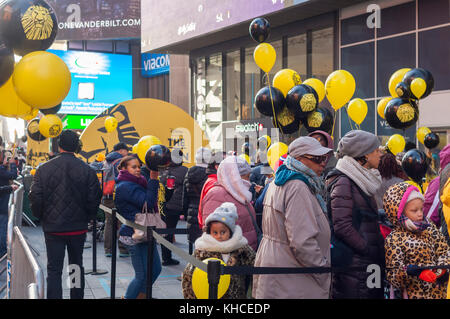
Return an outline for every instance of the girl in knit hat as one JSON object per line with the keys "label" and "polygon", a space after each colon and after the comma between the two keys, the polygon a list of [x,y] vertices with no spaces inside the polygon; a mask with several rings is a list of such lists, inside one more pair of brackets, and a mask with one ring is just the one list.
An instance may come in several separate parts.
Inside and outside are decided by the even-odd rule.
{"label": "girl in knit hat", "polygon": [[[196,240],[195,247],[194,256],[201,260],[209,258],[218,258],[224,261],[227,266],[253,266],[255,257],[255,253],[252,248],[248,245],[247,239],[242,235],[242,229],[236,223],[238,216],[235,205],[229,202],[225,202],[206,218],[202,236]],[[246,299],[246,291],[245,276],[241,275],[231,275],[230,285],[227,291],[221,299]],[[188,264],[183,273],[182,286],[184,299],[197,299],[192,288],[192,276],[195,268],[192,264]]]}
{"label": "girl in knit hat", "polygon": [[387,279],[393,287],[402,290],[403,298],[418,299],[445,299],[448,277],[448,270],[436,268],[423,270],[422,267],[441,265],[448,265],[450,261],[450,250],[442,234],[433,223],[428,220],[423,212],[424,197],[416,187],[404,182],[392,186],[388,189],[383,199],[385,212],[390,221],[394,226],[393,230],[386,238],[385,244],[386,260],[386,269]]}

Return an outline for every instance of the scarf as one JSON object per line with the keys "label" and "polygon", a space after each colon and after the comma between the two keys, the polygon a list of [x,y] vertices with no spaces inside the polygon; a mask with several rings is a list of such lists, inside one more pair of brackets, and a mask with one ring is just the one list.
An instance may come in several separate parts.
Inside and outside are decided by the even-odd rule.
{"label": "scarf", "polygon": [[243,236],[241,227],[236,224],[235,230],[231,238],[225,241],[217,241],[214,237],[207,233],[203,233],[201,237],[198,238],[195,242],[195,249],[203,250],[211,252],[230,253],[238,249],[243,247],[248,244],[247,239]]}
{"label": "scarf", "polygon": [[232,197],[238,201],[242,204],[249,203],[252,199],[252,194],[249,189],[251,185],[251,183],[242,179],[239,173],[237,164],[235,156],[229,156],[220,163],[217,173],[217,180],[219,184],[225,188],[228,193],[232,195]]}
{"label": "scarf", "polygon": [[414,233],[420,233],[427,229],[430,225],[427,221],[425,217],[422,221],[415,222],[410,219],[407,217],[402,213],[400,217],[398,219],[401,225],[406,229]]}
{"label": "scarf", "polygon": [[315,172],[305,165],[291,156],[287,156],[286,161],[285,159],[284,164],[279,167],[276,173],[275,179],[275,183],[277,186],[281,186],[285,184],[288,180],[294,179],[298,179],[303,181],[309,188],[314,195],[315,195],[322,210],[326,215],[327,209],[326,204],[321,194],[322,194],[324,187],[323,181]]}
{"label": "scarf", "polygon": [[147,181],[144,176],[137,177],[131,174],[126,170],[120,170],[117,179],[119,181],[127,181],[135,183],[145,188],[147,188]]}
{"label": "scarf", "polygon": [[371,197],[375,195],[377,191],[381,186],[382,181],[380,173],[377,169],[368,169],[364,167],[351,157],[347,156],[342,157],[344,158],[339,159],[336,165],[336,169],[337,169],[343,173],[359,186],[362,191],[367,195]]}

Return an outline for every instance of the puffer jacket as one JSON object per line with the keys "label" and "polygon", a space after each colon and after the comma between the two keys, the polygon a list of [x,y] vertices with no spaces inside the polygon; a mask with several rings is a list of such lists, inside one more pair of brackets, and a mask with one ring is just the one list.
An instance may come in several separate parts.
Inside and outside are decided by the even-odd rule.
{"label": "puffer jacket", "polygon": [[427,229],[420,233],[414,233],[406,229],[399,223],[397,213],[403,196],[410,185],[407,183],[399,183],[390,187],[387,191],[384,197],[384,207],[387,216],[394,227],[393,231],[386,237],[385,247],[386,253],[386,271],[387,279],[394,287],[406,292],[409,299],[416,299],[420,298],[429,299],[442,299],[446,297],[447,280],[444,276],[438,283],[430,283],[422,280],[418,277],[408,275],[405,269],[408,265],[415,265],[422,267],[436,265],[448,265],[450,261],[450,250],[442,234],[433,223],[428,220],[430,225]]}
{"label": "puffer jacket", "polygon": [[[12,163],[11,163],[8,170],[8,166],[0,165],[0,186],[4,186],[9,185],[10,181],[16,179],[17,177],[17,168],[16,164]],[[0,214],[8,215],[8,205],[10,196],[10,192],[2,192],[0,195]]]}
{"label": "puffer jacket", "polygon": [[94,170],[81,160],[77,158],[71,153],[64,153],[43,164],[36,170],[31,187],[30,195],[30,202],[33,215],[41,220],[42,227],[44,232],[68,232],[86,230],[88,229],[88,222],[96,216],[102,195],[101,190],[97,176]]}
{"label": "puffer jacket", "polygon": [[201,193],[204,184],[207,178],[206,171],[206,167],[196,166],[192,166],[188,171],[185,177],[184,183],[183,200],[183,210],[187,212],[187,219],[188,239],[192,244],[198,238],[202,235],[202,231],[199,227],[198,216],[198,211]]}
{"label": "puffer jacket", "polygon": [[[331,222],[335,237],[342,242],[349,248],[349,252],[345,252],[348,256],[348,263],[341,266],[354,267],[366,267],[373,264],[384,266],[384,240],[380,232],[378,220],[377,205],[374,198],[363,197],[363,193],[353,181],[341,172],[336,169],[328,173],[326,185],[329,195],[327,201],[329,218]],[[369,275],[366,271],[351,271],[353,272],[337,273],[333,274],[333,299],[351,298],[354,299],[372,299],[383,298],[383,288],[368,288],[366,283]]]}
{"label": "puffer jacket", "polygon": [[184,166],[180,165],[170,166],[162,172],[160,180],[163,185],[166,185],[167,177],[171,175],[175,177],[175,183],[173,193],[170,199],[165,203],[165,207],[164,211],[168,214],[179,215],[183,213],[183,189],[184,179],[188,170],[188,168]]}

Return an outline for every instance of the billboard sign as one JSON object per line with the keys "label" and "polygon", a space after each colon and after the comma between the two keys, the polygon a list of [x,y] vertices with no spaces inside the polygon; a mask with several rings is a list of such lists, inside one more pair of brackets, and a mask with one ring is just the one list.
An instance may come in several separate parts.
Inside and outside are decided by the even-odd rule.
{"label": "billboard sign", "polygon": [[168,74],[170,70],[170,59],[168,54],[153,54],[145,53],[141,55],[141,71],[142,69],[141,75],[144,77],[152,77],[164,74]]}
{"label": "billboard sign", "polygon": [[94,115],[68,115],[64,118],[63,123],[63,129],[67,129],[84,130],[92,121],[96,116]]}
{"label": "billboard sign", "polygon": [[81,51],[73,51],[49,50],[47,51],[58,55],[67,65],[71,73],[72,81],[71,88],[68,94],[62,103],[62,107],[59,113],[68,114],[97,115],[120,101],[124,101],[132,99],[132,59],[131,55],[110,54]]}
{"label": "billboard sign", "polygon": [[141,21],[140,16],[140,0],[47,0],[57,14],[58,26],[57,40],[85,40],[131,38],[139,38]]}

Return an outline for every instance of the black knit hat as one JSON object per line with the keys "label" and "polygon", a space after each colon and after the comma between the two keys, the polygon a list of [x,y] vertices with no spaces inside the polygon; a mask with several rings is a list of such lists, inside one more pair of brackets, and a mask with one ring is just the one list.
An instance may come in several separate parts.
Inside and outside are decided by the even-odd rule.
{"label": "black knit hat", "polygon": [[59,147],[68,152],[76,152],[79,146],[79,135],[75,131],[69,130],[63,130],[59,137],[58,143]]}
{"label": "black knit hat", "polygon": [[129,151],[129,149],[126,143],[121,142],[116,144],[115,143],[113,150],[114,151],[118,151],[122,149],[124,149],[128,151]]}

